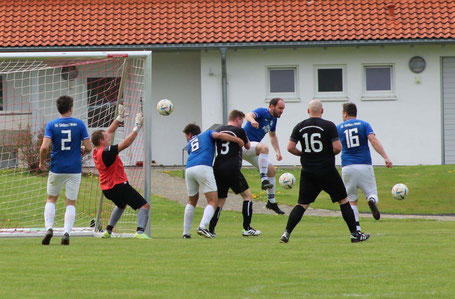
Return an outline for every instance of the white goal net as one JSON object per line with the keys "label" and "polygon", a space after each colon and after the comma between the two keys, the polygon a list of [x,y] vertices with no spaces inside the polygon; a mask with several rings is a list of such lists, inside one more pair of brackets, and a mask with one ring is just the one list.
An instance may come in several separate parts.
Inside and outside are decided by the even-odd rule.
{"label": "white goal net", "polygon": [[[107,128],[115,118],[116,108],[119,103],[125,106],[130,116],[125,119],[123,127],[119,127],[112,141],[116,144],[129,134],[134,126],[134,115],[143,110],[150,100],[151,71],[150,66],[150,52],[101,52],[73,53],[28,53],[24,56],[0,54],[0,236],[39,235],[44,231],[44,207],[46,199],[47,172],[38,170],[39,152],[46,123],[59,117],[56,107],[56,99],[64,94],[74,98],[73,117],[81,119],[86,125],[90,135],[95,130]],[[76,206],[77,210],[74,233],[89,234],[106,226],[113,207],[113,203],[103,198],[91,154],[83,158],[82,180]],[[147,130],[143,130],[131,146],[120,154],[126,170],[130,184],[149,200],[150,192],[145,177],[149,175],[150,157],[145,151],[148,140],[144,140]],[[136,212],[128,207],[113,233],[130,233],[136,231]],[[54,227],[63,227],[65,207],[64,200],[64,189],[57,202]],[[150,121],[145,113],[146,128]]]}

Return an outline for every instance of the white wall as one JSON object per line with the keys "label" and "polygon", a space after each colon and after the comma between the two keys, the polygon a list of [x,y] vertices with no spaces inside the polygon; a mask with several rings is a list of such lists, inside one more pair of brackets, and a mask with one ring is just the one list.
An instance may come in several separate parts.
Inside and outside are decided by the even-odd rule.
{"label": "white wall", "polygon": [[161,99],[166,98],[171,100],[175,107],[174,112],[169,116],[161,116],[154,110],[155,113],[152,118],[152,158],[157,164],[172,165],[181,165],[182,148],[187,144],[182,130],[186,124],[191,123],[202,124],[201,115],[201,110],[200,51],[194,52],[175,52],[165,53],[153,52],[152,57],[153,62],[152,73],[152,96],[155,104]]}
{"label": "white wall", "polygon": [[[267,107],[266,98],[266,66],[293,65],[298,67],[300,102],[288,102],[284,113],[278,122],[277,133],[284,159],[279,163],[272,157],[272,163],[287,165],[298,164],[298,159],[286,152],[286,145],[290,134],[295,124],[307,117],[307,103],[314,98],[314,65],[337,64],[346,65],[346,82],[347,98],[358,105],[358,118],[368,121],[372,126],[378,138],[383,144],[391,160],[397,165],[441,164],[441,98],[440,75],[440,56],[455,56],[455,46],[390,46],[382,47],[370,46],[357,48],[349,47],[283,49],[271,49],[229,50],[227,57],[228,89],[228,110],[237,109],[248,112],[258,107]],[[203,124],[207,125],[222,121],[220,51],[201,52],[201,75],[203,111]],[[394,65],[395,101],[362,101],[362,65],[367,63],[385,63]],[[336,124],[341,123],[341,101],[324,101],[324,118],[332,121]],[[428,65],[423,73],[416,75],[409,70],[408,63],[412,56],[422,56]],[[373,164],[383,165],[383,159],[373,151]],[[263,141],[270,146],[269,138],[265,137]],[[421,82],[416,84],[416,76]]]}

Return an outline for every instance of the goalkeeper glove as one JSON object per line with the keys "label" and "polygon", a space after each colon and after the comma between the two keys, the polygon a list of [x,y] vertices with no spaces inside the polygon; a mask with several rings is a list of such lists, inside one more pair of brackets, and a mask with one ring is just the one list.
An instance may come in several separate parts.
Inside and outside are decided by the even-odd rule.
{"label": "goalkeeper glove", "polygon": [[119,103],[117,110],[117,116],[116,120],[120,122],[123,122],[125,117],[129,116],[129,113],[127,113],[125,108],[124,105],[120,104]]}
{"label": "goalkeeper glove", "polygon": [[143,124],[143,114],[141,113],[137,113],[136,115],[135,122],[135,126],[133,130],[134,131],[137,133],[138,133]]}

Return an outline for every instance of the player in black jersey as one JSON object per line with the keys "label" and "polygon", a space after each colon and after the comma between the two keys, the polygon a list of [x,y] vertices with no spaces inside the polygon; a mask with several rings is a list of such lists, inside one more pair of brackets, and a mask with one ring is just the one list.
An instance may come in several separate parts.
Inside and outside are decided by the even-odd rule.
{"label": "player in black jersey", "polygon": [[[294,228],[300,221],[304,213],[322,190],[326,192],[330,195],[332,202],[338,202],[344,219],[347,224],[351,234],[351,242],[359,242],[366,241],[370,235],[356,230],[356,224],[353,211],[348,201],[345,187],[341,178],[335,166],[335,156],[341,152],[342,146],[340,142],[335,124],[322,118],[323,109],[320,101],[315,99],[310,101],[308,111],[310,118],[298,123],[294,128],[287,146],[287,150],[294,155],[299,156],[302,166],[301,172],[298,204],[294,207],[289,216],[286,229],[280,239],[280,242],[287,243]],[[300,142],[302,150],[297,149],[297,142]]]}
{"label": "player in black jersey", "polygon": [[[261,232],[255,229],[250,226],[253,209],[252,194],[249,189],[248,183],[241,172],[242,162],[242,148],[236,143],[216,140],[217,154],[214,165],[214,173],[218,191],[218,205],[209,226],[209,230],[215,237],[215,227],[218,221],[222,209],[226,200],[229,188],[231,188],[236,194],[240,194],[244,200],[242,209],[243,219],[243,236],[258,236]],[[238,110],[233,110],[229,115],[228,120],[228,124],[220,127],[216,130],[219,132],[230,134],[243,140],[246,148],[251,146],[245,131],[241,126],[245,118],[245,114]]]}

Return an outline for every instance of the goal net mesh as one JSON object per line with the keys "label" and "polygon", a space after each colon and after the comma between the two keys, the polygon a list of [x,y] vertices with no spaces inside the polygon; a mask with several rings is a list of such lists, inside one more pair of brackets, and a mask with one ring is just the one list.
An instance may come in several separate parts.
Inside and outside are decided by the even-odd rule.
{"label": "goal net mesh", "polygon": [[[130,114],[116,132],[112,143],[117,144],[131,132],[134,126],[134,115],[142,110],[144,67],[145,58],[110,57],[106,58],[81,58],[60,59],[0,59],[0,235],[23,233],[25,234],[44,230],[44,207],[47,195],[47,171],[43,172],[38,169],[39,152],[46,123],[60,117],[56,107],[56,100],[59,96],[68,95],[74,98],[73,117],[83,120],[87,127],[89,134],[98,129],[106,129],[116,117],[116,107],[121,102]],[[113,206],[112,202],[102,197],[98,179],[98,174],[91,154],[83,157],[82,180],[76,206],[75,232],[84,227],[92,231],[98,214],[103,230],[108,223]],[[143,182],[144,140],[142,131],[132,145],[120,153],[131,185],[143,195]],[[113,233],[130,233],[136,231],[136,212],[128,207]],[[63,227],[65,208],[65,188],[57,201],[54,228]],[[47,163],[49,165],[50,151]]]}

